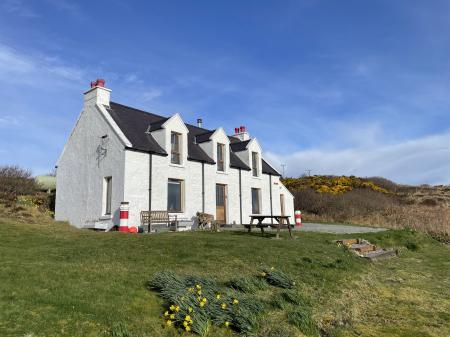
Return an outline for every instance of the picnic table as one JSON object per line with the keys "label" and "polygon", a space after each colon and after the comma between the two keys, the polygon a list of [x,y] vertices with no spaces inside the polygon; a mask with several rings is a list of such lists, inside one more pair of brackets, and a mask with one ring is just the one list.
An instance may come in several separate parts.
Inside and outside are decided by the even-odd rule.
{"label": "picnic table", "polygon": [[[258,214],[254,215],[250,215],[251,220],[249,225],[244,225],[248,230],[248,232],[251,232],[252,227],[257,227],[261,229],[262,236],[264,233],[264,228],[271,226],[277,226],[276,239],[279,239],[279,233],[282,226],[286,223],[288,228],[290,237],[293,238],[291,230],[291,226],[289,220],[290,216],[282,215],[261,215]],[[262,222],[266,219],[271,219],[276,221],[276,224],[270,223],[270,224]],[[255,220],[258,223],[254,224]]]}

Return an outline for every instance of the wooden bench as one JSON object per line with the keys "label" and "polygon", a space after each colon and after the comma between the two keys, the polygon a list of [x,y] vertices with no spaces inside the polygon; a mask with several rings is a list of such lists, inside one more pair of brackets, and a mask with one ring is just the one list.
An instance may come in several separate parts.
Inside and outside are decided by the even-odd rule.
{"label": "wooden bench", "polygon": [[261,230],[261,234],[264,235],[264,229],[268,227],[274,227],[277,225],[271,224],[263,224],[265,223],[258,224],[260,223],[256,224],[250,223],[252,224],[243,224],[243,226],[249,231],[247,232],[251,232],[251,230],[253,227],[258,228]]}
{"label": "wooden bench", "polygon": [[141,220],[141,224],[144,228],[144,226],[148,226],[148,231],[149,233],[153,231],[152,226],[154,224],[165,224],[169,230],[171,221],[175,221],[175,230],[177,226],[177,217],[170,216],[168,211],[158,210],[154,210],[156,211],[141,211],[140,216]]}

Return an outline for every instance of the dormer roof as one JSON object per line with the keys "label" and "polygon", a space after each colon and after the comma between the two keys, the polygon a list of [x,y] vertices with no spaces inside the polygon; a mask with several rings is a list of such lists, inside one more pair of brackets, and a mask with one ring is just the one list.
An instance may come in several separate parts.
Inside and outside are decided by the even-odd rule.
{"label": "dormer roof", "polygon": [[[167,155],[166,151],[158,144],[151,134],[151,132],[161,129],[170,118],[154,114],[110,101],[110,106],[104,106],[120,129],[131,143],[130,149],[147,152],[159,155]],[[209,164],[215,164],[215,162],[198,144],[202,142],[207,141],[216,130],[210,130],[189,124],[185,124],[188,131],[187,137],[188,143],[188,160],[203,162]],[[229,135],[230,145],[230,166],[246,170],[251,170],[234,152],[244,151],[250,140],[242,141],[235,137]],[[262,169],[263,173],[275,175],[281,175],[269,165],[262,158]]]}

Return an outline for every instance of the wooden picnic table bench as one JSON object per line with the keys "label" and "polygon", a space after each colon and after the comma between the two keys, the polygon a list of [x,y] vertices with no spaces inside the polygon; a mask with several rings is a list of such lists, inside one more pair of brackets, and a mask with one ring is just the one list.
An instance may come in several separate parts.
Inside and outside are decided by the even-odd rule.
{"label": "wooden picnic table bench", "polygon": [[169,229],[170,227],[170,223],[174,221],[175,221],[175,229],[176,231],[178,219],[176,215],[174,216],[169,215],[169,211],[160,210],[157,210],[153,211],[141,211],[140,215],[141,221],[141,225],[144,226],[148,226],[148,233],[152,232],[152,224],[166,224]]}
{"label": "wooden picnic table bench", "polygon": [[[252,227],[256,227],[261,229],[262,236],[264,233],[264,228],[276,226],[277,228],[276,238],[279,239],[279,232],[282,226],[287,226],[289,233],[290,237],[293,238],[291,230],[291,226],[289,220],[290,216],[282,215],[262,215],[256,214],[258,215],[250,215],[251,220],[250,224],[244,224],[244,227],[248,229],[248,232],[251,232]],[[274,223],[268,224],[262,222],[266,219],[273,219],[278,223],[272,224]],[[253,222],[257,221],[257,223]]]}

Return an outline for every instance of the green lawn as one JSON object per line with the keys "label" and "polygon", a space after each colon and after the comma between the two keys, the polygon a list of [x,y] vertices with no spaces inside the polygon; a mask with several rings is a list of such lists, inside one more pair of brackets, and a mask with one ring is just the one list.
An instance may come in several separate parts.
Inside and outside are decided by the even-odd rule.
{"label": "green lawn", "polygon": [[[276,267],[290,274],[296,281],[298,291],[309,300],[314,320],[323,336],[450,336],[450,247],[436,242],[418,233],[406,231],[393,231],[359,235],[385,247],[399,248],[399,257],[373,263],[361,260],[333,243],[335,235],[316,233],[296,233],[297,240],[275,240],[255,234],[236,232],[211,232],[169,233],[154,235],[137,235],[83,231],[74,229],[63,223],[48,222],[32,224],[5,219],[0,220],[0,336],[102,336],[116,324],[121,322],[131,332],[138,336],[174,336],[178,333],[172,328],[165,328],[162,313],[165,307],[158,295],[146,289],[146,283],[155,272],[166,269],[185,275],[191,274],[213,278],[220,282],[225,282],[237,276],[255,275],[260,264]],[[253,336],[302,336],[302,332],[288,322],[289,313],[296,309],[293,305],[283,305],[279,308],[273,307],[263,316],[259,328]],[[224,329],[215,329],[209,336],[231,336],[231,332]],[[265,299],[270,302],[277,292],[264,292]]]}

